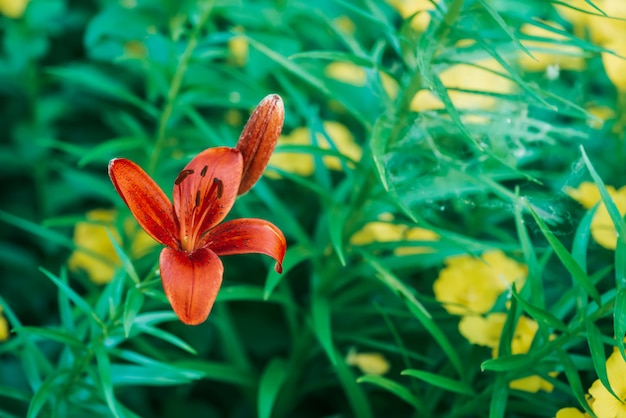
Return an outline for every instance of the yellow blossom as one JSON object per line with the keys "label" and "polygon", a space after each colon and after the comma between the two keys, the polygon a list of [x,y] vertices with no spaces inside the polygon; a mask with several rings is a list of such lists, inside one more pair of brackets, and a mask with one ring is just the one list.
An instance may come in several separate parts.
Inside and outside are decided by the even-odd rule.
{"label": "yellow blossom", "polygon": [[379,71],[380,79],[381,77],[381,82],[383,89],[387,95],[393,101],[397,96],[399,89],[399,85],[397,81],[391,76],[383,71]]}
{"label": "yellow blossom", "polygon": [[[605,47],[615,53],[615,54],[608,52],[602,52],[602,60],[606,74],[609,79],[615,86],[618,90],[622,92],[626,91],[626,59],[622,58],[626,55],[626,46],[623,41],[616,41],[607,44]],[[621,36],[626,36],[626,29]]]}
{"label": "yellow blossom", "polygon": [[[427,229],[418,227],[410,227],[407,225],[393,223],[388,221],[374,221],[366,223],[361,229],[352,235],[350,242],[353,245],[366,245],[377,242],[381,243],[388,242],[417,241],[415,242],[432,241],[437,241],[441,238],[436,232]],[[406,247],[400,246],[394,249],[394,254],[399,256],[430,253],[434,251],[432,248],[424,246],[410,246]]]}
{"label": "yellow blossom", "polygon": [[[470,343],[490,347],[494,358],[498,357],[498,350],[503,329],[507,316],[505,313],[498,312],[489,314],[485,317],[478,315],[472,315],[464,316],[459,323],[459,331]],[[523,316],[518,319],[511,343],[511,354],[524,354],[528,352],[530,348],[538,328],[537,322],[529,318]],[[533,393],[542,390],[548,392],[553,391],[553,385],[542,377],[535,375],[513,380],[509,383],[510,388]],[[552,372],[551,375],[557,375]]]}
{"label": "yellow blossom", "polygon": [[360,87],[364,86],[367,81],[367,75],[365,69],[352,62],[344,61],[336,61],[327,65],[325,69],[325,75],[328,77],[344,83]]}
{"label": "yellow blossom", "polygon": [[356,26],[354,22],[353,22],[351,18],[345,15],[343,15],[338,17],[333,20],[336,25],[342,30],[346,33],[352,35],[356,32]]}
{"label": "yellow blossom", "polygon": [[134,40],[130,40],[132,41],[125,42],[123,47],[124,49],[124,54],[126,58],[137,59],[145,59],[148,55],[148,50],[144,43],[140,41]]}
{"label": "yellow blossom", "polygon": [[[270,170],[266,171],[266,175],[271,178],[280,178],[279,174],[271,170],[272,166],[302,176],[307,176],[312,174],[314,170],[314,159],[311,154],[304,152],[282,152],[278,151],[273,154],[269,162]],[[324,121],[323,126],[324,130],[331,140],[334,146],[339,153],[355,161],[360,161],[362,151],[360,146],[355,142],[352,134],[345,125],[334,121]],[[293,130],[290,134],[280,136],[278,143],[280,145],[312,145],[311,130],[307,127],[300,127]],[[324,163],[329,169],[336,170],[342,170],[341,161],[336,157],[330,156],[326,156],[322,158]],[[322,149],[331,149],[331,146],[323,132],[316,132],[316,136],[317,146]]]}
{"label": "yellow blossom", "polygon": [[[442,84],[447,88],[450,99],[456,108],[462,110],[492,110],[496,107],[499,98],[483,93],[506,94],[511,93],[514,89],[514,83],[508,78],[501,74],[507,73],[494,58],[479,60],[474,65],[468,64],[456,64],[446,69],[439,74]],[[425,89],[419,91],[413,98],[410,105],[411,110],[417,112],[440,109],[444,108],[443,102],[429,90]],[[460,91],[456,89],[480,91],[481,93],[475,93]]]}
{"label": "yellow blossom", "polygon": [[410,25],[413,30],[417,32],[424,32],[428,26],[431,20],[431,16],[428,10],[433,10],[435,7],[432,1],[426,0],[387,0],[388,3],[405,19],[411,18]]}
{"label": "yellow blossom", "polygon": [[22,16],[30,0],[0,0],[0,13],[10,18],[14,18],[14,19],[18,18]]}
{"label": "yellow blossom", "polygon": [[[580,70],[584,68],[585,64],[581,48],[574,46],[562,45],[555,43],[531,40],[523,40],[522,44],[532,52],[533,58],[521,50],[518,61],[521,67],[527,71],[544,71],[551,66],[558,66],[558,68],[566,70]],[[567,41],[568,37],[554,32],[539,26],[531,24],[524,24],[520,30],[523,34],[535,37],[551,39],[558,41]],[[559,30],[564,31],[563,27],[553,22],[540,22]]]}
{"label": "yellow blossom", "polygon": [[616,349],[606,361],[606,369],[610,386],[614,393],[618,395],[619,399],[613,396],[604,386],[599,380],[596,380],[589,389],[589,394],[593,397],[594,401],[591,407],[594,413],[600,418],[626,418],[626,363],[620,353]]}
{"label": "yellow blossom", "polygon": [[[616,249],[617,235],[615,228],[604,203],[600,203],[595,213],[590,226],[592,236],[597,243],[603,247],[612,250]],[[584,182],[576,189],[569,188],[564,191],[588,210],[602,200],[597,187],[594,183],[589,182]],[[626,212],[626,187],[623,187],[618,190],[611,186],[606,186],[607,190],[622,217]]]}
{"label": "yellow blossom", "polygon": [[406,225],[396,224],[386,222],[374,221],[366,224],[358,231],[351,236],[350,243],[354,245],[365,245],[377,242],[396,242],[402,240],[406,229]]}
{"label": "yellow blossom", "polygon": [[237,66],[242,67],[246,64],[248,60],[249,50],[249,44],[247,38],[243,35],[235,35],[229,39],[227,44],[228,50],[228,55],[230,62]]}
{"label": "yellow blossom", "polygon": [[[121,242],[120,236],[115,228],[115,220],[118,213],[114,210],[97,209],[90,211],[86,214],[87,222],[77,222],[74,233],[74,241],[78,248],[73,252],[68,261],[69,268],[73,270],[84,270],[95,284],[104,284],[109,282],[112,278],[116,269],[121,263],[107,232],[107,229],[117,242]],[[125,233],[131,240],[130,254],[134,257],[139,257],[147,253],[157,243],[130,219],[124,225]]]}
{"label": "yellow blossom", "polygon": [[[592,41],[596,43],[601,43],[603,34],[593,30],[596,26],[600,28],[603,23],[606,22],[606,18],[599,16],[594,16],[594,14],[601,14],[598,10],[592,6],[585,0],[565,0],[570,7],[554,3],[553,5],[560,15],[567,20],[573,25],[575,35],[580,38],[585,38],[587,29],[591,29],[590,33]],[[593,0],[593,3],[602,10],[604,9],[603,0]]]}
{"label": "yellow blossom", "polygon": [[606,121],[615,118],[616,114],[614,109],[608,106],[591,106],[587,108],[588,112],[596,118],[589,118],[587,121],[587,125],[593,129],[602,129]]}
{"label": "yellow blossom", "polygon": [[[601,196],[597,187],[594,182],[582,182],[578,188],[565,187],[565,193],[582,205],[585,209],[589,209],[596,205],[601,200]],[[613,197],[616,193],[614,186],[606,186],[608,192]]]}
{"label": "yellow blossom", "polygon": [[522,288],[525,282],[528,270],[527,266],[507,257],[501,250],[492,250],[484,253],[481,258],[474,257],[469,254],[446,258],[446,267],[442,269],[433,286],[436,299],[442,303],[444,307],[449,313],[459,315],[482,313],[488,312],[493,306],[498,297],[514,283],[518,289]]}
{"label": "yellow blossom", "polygon": [[386,358],[381,353],[371,352],[358,353],[353,347],[348,353],[346,357],[346,364],[358,367],[363,374],[384,375],[389,371],[390,365]]}
{"label": "yellow blossom", "polygon": [[2,341],[6,341],[9,337],[10,335],[8,322],[2,313],[2,306],[0,306],[0,342]]}
{"label": "yellow blossom", "polygon": [[582,412],[578,409],[573,407],[567,407],[559,410],[556,414],[555,418],[591,418],[589,417],[591,416],[584,412]]}
{"label": "yellow blossom", "polygon": [[[428,241],[437,241],[441,238],[438,234],[431,230],[425,228],[413,227],[407,230],[404,235],[404,240],[407,241],[423,242]],[[431,253],[435,251],[432,247],[422,246],[411,246],[407,247],[399,247],[394,249],[394,254],[399,256],[406,255]]]}
{"label": "yellow blossom", "polygon": [[[592,41],[600,45],[605,46],[614,40],[623,39],[626,32],[626,21],[622,20],[626,18],[626,3],[622,0],[594,0],[593,3],[601,9],[607,15],[593,16],[588,14],[588,25]],[[593,13],[602,14],[593,8]]]}

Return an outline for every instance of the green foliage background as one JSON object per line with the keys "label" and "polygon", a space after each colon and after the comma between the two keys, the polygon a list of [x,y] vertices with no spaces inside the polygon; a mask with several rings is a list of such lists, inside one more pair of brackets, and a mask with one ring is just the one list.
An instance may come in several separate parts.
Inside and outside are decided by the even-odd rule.
{"label": "green foliage background", "polygon": [[[2,18],[0,125],[4,133],[0,151],[1,210],[0,215],[0,304],[14,334],[0,346],[0,417],[39,416],[258,417],[385,416],[553,416],[558,408],[583,404],[584,391],[602,372],[603,360],[625,331],[624,241],[613,254],[589,242],[589,217],[561,191],[597,172],[596,181],[620,187],[624,182],[625,140],[612,121],[600,129],[590,129],[585,105],[593,103],[614,107],[619,120],[622,102],[604,74],[597,46],[569,35],[566,42],[583,49],[588,67],[550,80],[543,74],[523,74],[511,58],[520,53],[520,26],[538,17],[563,22],[548,1],[441,0],[425,33],[417,36],[388,4],[374,0],[298,1],[32,0],[21,19]],[[320,158],[337,152],[313,147],[279,147],[311,153],[318,164],[310,178],[286,173],[281,181],[264,179],[235,205],[234,216],[267,218],[283,230],[289,241],[284,275],[278,276],[262,256],[226,257],[224,285],[208,322],[195,328],[182,325],[171,312],[154,273],[157,252],[127,264],[106,287],[96,286],[83,274],[67,271],[65,263],[74,246],[71,229],[92,208],[115,207],[126,210],[107,178],[106,164],[114,156],[125,156],[145,166],[166,191],[189,158],[208,146],[234,145],[250,110],[268,93],[280,93],[286,105],[285,133],[303,125],[320,132],[322,120],[337,120],[349,127],[364,151],[360,162],[344,161],[341,173],[328,170]],[[522,312],[540,322],[537,340],[529,354],[490,359],[486,348],[471,345],[457,332],[458,318],[448,314],[434,298],[431,287],[446,257],[496,248],[512,253],[529,265],[528,285],[511,300],[510,325]],[[449,65],[491,55],[502,61],[519,88],[496,109],[479,111],[491,121],[484,125],[466,125],[436,74]],[[434,253],[411,256],[394,255],[398,242],[351,247],[351,235],[382,212],[394,212],[399,223],[429,227],[442,235]],[[386,376],[366,376],[344,361],[350,347],[382,353],[392,366]],[[323,68],[332,60],[351,61],[367,70],[366,86],[360,88],[326,77]],[[554,392],[532,394],[508,389],[508,381],[531,373],[546,376],[555,369]],[[430,88],[443,98],[446,110],[414,113],[409,102],[420,88]],[[240,67],[229,58],[228,39],[243,32],[251,45],[248,62]],[[388,73],[400,86],[396,99],[386,96],[378,71]],[[357,26],[354,35],[343,31],[335,19],[347,15]],[[226,124],[225,115],[233,109],[241,112],[241,123]],[[463,38],[477,41],[471,48],[458,45]],[[623,231],[623,219],[614,209],[613,219]],[[581,145],[590,159],[582,160]]]}

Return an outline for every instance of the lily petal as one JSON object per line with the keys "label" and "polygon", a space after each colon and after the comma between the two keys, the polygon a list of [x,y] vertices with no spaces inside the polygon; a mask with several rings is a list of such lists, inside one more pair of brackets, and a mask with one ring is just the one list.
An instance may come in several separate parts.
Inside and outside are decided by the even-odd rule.
{"label": "lily petal", "polygon": [[182,245],[182,249],[190,251],[199,248],[198,243],[203,234],[212,227],[223,220],[234,204],[241,179],[243,163],[242,155],[237,149],[225,147],[208,148],[196,156],[181,172],[175,182],[173,194],[174,202],[174,209],[180,223],[180,238]]}
{"label": "lily petal", "polygon": [[222,282],[223,270],[222,263],[215,253],[205,247],[191,253],[168,248],[164,248],[160,256],[160,272],[165,293],[172,306],[173,310],[182,322],[189,325],[196,325],[205,321],[209,314],[215,301]]}
{"label": "lily petal", "polygon": [[146,172],[130,160],[119,158],[110,161],[108,169],[109,175],[117,191],[141,226],[148,234],[161,244],[174,248],[178,248],[178,225],[171,202],[162,190]]}
{"label": "lily petal", "polygon": [[201,245],[208,247],[216,254],[220,256],[225,255],[252,253],[259,253],[267,255],[273,258],[276,262],[275,270],[280,273],[282,272],[282,264],[286,250],[286,240],[282,232],[276,226],[269,222],[261,219],[251,218],[242,218],[233,220],[220,224],[211,230],[202,240]]}

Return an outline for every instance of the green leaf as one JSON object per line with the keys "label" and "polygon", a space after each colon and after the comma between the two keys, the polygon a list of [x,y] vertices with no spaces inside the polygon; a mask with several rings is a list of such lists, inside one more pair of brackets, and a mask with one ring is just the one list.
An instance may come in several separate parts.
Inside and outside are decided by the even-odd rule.
{"label": "green leaf", "polygon": [[536,360],[533,356],[525,354],[515,354],[508,356],[500,357],[484,361],[481,365],[481,370],[484,371],[504,372],[512,370],[527,368],[531,366]]}
{"label": "green leaf", "polygon": [[626,338],[626,288],[620,288],[617,293],[613,312],[614,326],[614,330],[617,346],[626,362],[626,351],[624,342],[624,338]]}
{"label": "green leaf", "polygon": [[401,375],[410,376],[416,378],[436,387],[438,387],[448,391],[454,392],[465,395],[472,396],[476,395],[473,389],[465,383],[434,373],[412,369],[408,369],[401,372]]}
{"label": "green leaf", "polygon": [[8,386],[0,385],[0,396],[13,399],[19,401],[23,402],[27,402],[31,400],[31,394],[23,390]]}
{"label": "green leaf", "polygon": [[[612,199],[602,180],[596,171],[588,157],[583,147],[580,147],[583,159],[597,187],[603,202],[615,227],[617,235],[617,239],[621,241],[626,246],[626,225],[621,214]],[[626,283],[618,283],[618,286],[626,287]]]}
{"label": "green leaf", "polygon": [[67,248],[74,249],[75,245],[73,241],[65,235],[56,232],[33,222],[20,218],[16,216],[0,210],[0,221],[7,223],[41,238],[47,242],[51,242],[62,245]]}
{"label": "green leaf", "polygon": [[59,330],[48,328],[26,326],[24,327],[20,327],[13,329],[19,333],[26,332],[32,335],[44,338],[45,339],[51,340],[78,348],[84,348],[84,343],[72,335],[68,334],[65,330]]}
{"label": "green leaf", "polygon": [[374,270],[379,274],[375,275],[391,290],[402,297],[408,309],[422,325],[434,338],[448,357],[460,376],[465,376],[465,369],[457,352],[442,330],[433,319],[431,315],[415,297],[410,289],[389,270],[382,265],[379,261],[362,251],[359,251],[361,255]]}
{"label": "green leaf", "polygon": [[140,332],[145,333],[169,343],[193,355],[197,355],[197,351],[187,343],[175,335],[163,330],[141,323],[135,323],[135,328]]}
{"label": "green leaf", "polygon": [[287,364],[281,359],[273,359],[265,369],[259,383],[258,396],[258,418],[271,418],[272,410],[279,392],[284,383],[287,376]]}
{"label": "green leaf", "polygon": [[48,401],[53,401],[56,397],[55,390],[62,386],[65,381],[72,376],[68,370],[60,369],[49,375],[34,394],[29,404],[27,414],[27,418],[37,418],[42,409]]}
{"label": "green leaf", "polygon": [[509,383],[506,378],[505,374],[500,374],[496,376],[492,395],[490,405],[489,418],[504,418],[506,413],[506,407],[508,402],[509,394]]}
{"label": "green leaf", "polygon": [[527,204],[527,208],[539,226],[542,232],[567,270],[572,275],[574,282],[581,286],[594,301],[599,305],[601,305],[600,296],[591,279],[587,275],[574,258],[566,249],[562,243],[557,239],[553,233],[541,218],[539,217],[531,206]]}
{"label": "green leaf", "polygon": [[126,339],[130,334],[130,332],[135,319],[142,307],[145,299],[143,293],[135,288],[130,287],[127,292],[123,316],[123,323],[125,335]]}
{"label": "green leaf", "polygon": [[316,294],[313,298],[311,310],[312,312],[313,327],[315,334],[330,360],[334,366],[339,361],[335,355],[335,350],[332,339],[331,318],[330,308],[327,299],[322,295]]}
{"label": "green leaf", "polygon": [[363,56],[357,56],[353,54],[339,51],[329,51],[319,50],[317,51],[307,51],[293,54],[287,58],[291,60],[306,59],[312,59],[334,61],[339,61],[350,62],[359,66],[369,68],[374,68],[376,64],[372,62],[371,58]]}
{"label": "green leaf", "polygon": [[110,139],[91,148],[83,152],[82,156],[77,164],[80,169],[91,162],[103,159],[104,157],[109,158],[108,156],[115,156],[131,150],[141,149],[147,145],[147,141],[144,139],[140,139],[133,137],[122,137],[120,138]]}
{"label": "green leaf", "polygon": [[203,374],[196,371],[192,373],[187,370],[178,370],[173,367],[148,367],[124,364],[110,364],[111,383],[115,386],[129,385],[134,386],[140,385],[147,386],[166,386],[186,384],[203,377]]}
{"label": "green leaf", "polygon": [[64,81],[67,83],[76,85],[106,97],[130,103],[145,111],[151,116],[158,117],[158,112],[153,106],[149,105],[140,99],[129,90],[127,86],[123,84],[96,68],[95,66],[81,64],[77,65],[52,68],[48,68],[47,73]]}
{"label": "green leaf", "polygon": [[524,310],[534,319],[539,322],[542,322],[550,327],[563,332],[567,332],[569,328],[565,324],[550,312],[544,309],[539,308],[531,304],[522,298],[518,292],[514,291],[512,294]]}
{"label": "green leaf", "polygon": [[595,417],[589,406],[577,368],[572,359],[563,349],[557,349],[557,352],[564,371],[569,383],[572,392],[580,404],[585,410],[585,411]]}
{"label": "green leaf", "polygon": [[113,388],[111,368],[109,357],[105,347],[99,344],[93,345],[93,350],[97,364],[97,369],[101,387],[107,404],[112,415],[117,418],[122,416],[118,410]]}
{"label": "green leaf", "polygon": [[172,366],[184,368],[184,369],[203,373],[205,379],[248,387],[253,387],[257,384],[257,380],[256,376],[246,369],[233,366],[228,364],[199,360],[185,360],[172,363]]}
{"label": "green leaf", "polygon": [[[92,308],[85,300],[72,289],[69,286],[65,281],[61,280],[55,276],[50,272],[40,267],[39,270],[43,273],[59,288],[60,292],[64,293],[80,310],[97,323],[103,328],[105,328],[105,325]],[[62,274],[65,275],[65,270],[62,270]]]}
{"label": "green leaf", "polygon": [[390,379],[381,376],[373,375],[364,375],[357,379],[357,383],[370,383],[388,391],[414,407],[418,411],[424,413],[425,409],[420,399],[411,393],[408,388]]}
{"label": "green leaf", "polygon": [[259,42],[252,38],[247,38],[252,46],[292,74],[323,94],[330,99],[339,100],[349,113],[364,126],[369,127],[369,121],[365,120],[359,111],[358,111],[335,94],[328,88],[323,80],[310,73],[307,69],[277,53],[274,49],[267,46]]}
{"label": "green leaf", "polygon": [[602,335],[599,328],[594,323],[589,320],[586,321],[586,326],[588,341],[592,362],[597,375],[600,381],[603,385],[615,398],[619,399],[619,397],[612,389],[608,378],[606,366],[606,359],[603,342],[602,341]]}

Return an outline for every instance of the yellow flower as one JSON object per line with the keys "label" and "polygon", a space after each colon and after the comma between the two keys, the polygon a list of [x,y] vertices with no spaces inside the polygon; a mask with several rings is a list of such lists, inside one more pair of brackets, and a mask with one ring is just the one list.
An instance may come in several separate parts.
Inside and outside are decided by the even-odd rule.
{"label": "yellow flower", "polygon": [[[593,42],[604,46],[608,43],[618,39],[623,39],[626,32],[626,21],[622,20],[626,17],[626,3],[622,0],[594,0],[593,3],[601,9],[609,17],[601,16],[594,16],[588,15],[588,21],[589,29]],[[598,14],[597,10],[593,9],[592,12]]]}
{"label": "yellow flower", "polygon": [[18,18],[22,16],[30,0],[0,0],[0,13],[10,18],[14,18],[14,19]]}
{"label": "yellow flower", "polygon": [[[527,40],[522,42],[524,46],[530,50],[534,57],[534,59],[521,50],[518,61],[521,67],[527,71],[544,71],[551,66],[558,66],[558,68],[568,70],[580,70],[584,68],[585,64],[582,48],[577,47],[548,42]],[[521,28],[521,32],[526,35],[543,38],[552,39],[556,41],[566,41],[569,39],[565,36],[532,24],[524,24]],[[564,28],[553,22],[541,22],[556,29],[563,31]]]}
{"label": "yellow flower", "polygon": [[606,121],[615,118],[616,114],[614,109],[608,106],[591,106],[586,109],[590,114],[596,117],[598,119],[589,118],[587,121],[587,125],[593,129],[602,129]]}
{"label": "yellow flower", "polygon": [[431,14],[427,11],[435,9],[433,2],[426,0],[387,0],[388,3],[401,15],[403,19],[411,18],[410,27],[417,32],[424,32],[428,26],[431,20]]}
{"label": "yellow flower", "polygon": [[246,64],[248,60],[249,50],[249,46],[247,38],[243,35],[235,35],[229,39],[227,44],[228,50],[228,55],[230,62],[237,66],[242,67]]}
{"label": "yellow flower", "polygon": [[[366,245],[377,242],[381,243],[386,242],[417,241],[438,241],[441,237],[436,233],[428,229],[417,227],[409,227],[406,225],[396,224],[386,221],[373,221],[367,223],[358,231],[351,236],[350,243],[353,245]],[[434,252],[434,249],[424,246],[411,246],[407,247],[398,247],[394,249],[394,254],[401,256],[405,255],[422,254]]]}
{"label": "yellow flower", "polygon": [[8,322],[2,313],[2,308],[0,305],[0,342],[8,340],[8,339],[10,335]]}
{"label": "yellow flower", "polygon": [[609,357],[606,362],[606,368],[610,385],[614,393],[618,395],[619,399],[615,398],[599,380],[596,380],[589,389],[589,394],[595,399],[591,406],[594,413],[600,418],[626,418],[626,363],[621,355],[618,351],[614,351]]}
{"label": "yellow flower", "polygon": [[[424,228],[414,227],[407,230],[404,235],[404,240],[409,241],[423,242],[426,241],[437,241],[441,238],[438,234],[431,230]],[[394,254],[400,256],[404,255],[423,254],[431,253],[436,251],[432,247],[422,246],[411,246],[409,247],[399,247],[394,249]]]}
{"label": "yellow flower", "polygon": [[[498,350],[503,328],[506,320],[507,314],[498,312],[489,314],[485,317],[477,315],[472,315],[464,316],[459,323],[459,331],[470,343],[490,347],[494,358],[498,357]],[[524,354],[528,352],[538,329],[537,322],[529,318],[523,316],[519,318],[511,343],[511,354]],[[512,380],[509,384],[510,388],[534,393],[540,390],[550,392],[554,389],[551,383],[539,376],[528,376],[523,378]]]}
{"label": "yellow flower", "polygon": [[[621,41],[615,41],[605,45],[606,48],[615,52],[618,56],[608,52],[602,52],[602,60],[606,74],[609,79],[615,86],[618,90],[622,92],[626,91],[626,60],[621,57],[626,56],[626,45]],[[622,37],[626,36],[626,30],[622,33]]]}
{"label": "yellow flower", "polygon": [[[616,248],[617,236],[615,228],[604,203],[600,203],[591,222],[591,235],[598,244],[607,249],[613,250]],[[597,186],[593,183],[589,182],[583,182],[577,189],[567,188],[565,192],[584,207],[588,209],[596,205],[601,199]],[[618,190],[611,186],[606,186],[607,190],[622,217],[626,212],[626,187],[623,187]]]}
{"label": "yellow flower", "polygon": [[499,250],[484,252],[481,258],[465,255],[457,256],[446,259],[446,267],[440,273],[433,286],[436,299],[442,303],[444,307],[449,313],[459,315],[482,313],[488,312],[493,306],[498,297],[514,283],[519,290],[524,285],[528,270],[526,266],[507,257]]}
{"label": "yellow flower", "polygon": [[351,348],[346,357],[346,364],[358,367],[363,374],[384,375],[389,371],[390,365],[386,358],[382,354],[373,352],[374,353],[358,353],[355,348]]}
{"label": "yellow flower", "polygon": [[[314,170],[314,159],[312,155],[308,153],[294,152],[281,152],[278,150],[272,156],[269,163],[270,170],[266,171],[266,175],[271,178],[280,178],[279,174],[271,170],[272,166],[282,170],[303,176],[307,176],[312,174]],[[343,124],[333,121],[324,121],[323,126],[324,130],[331,140],[337,151],[347,157],[354,161],[359,161],[362,153],[361,147],[355,142],[352,134]],[[278,145],[312,145],[311,130],[307,127],[300,127],[295,129],[288,135],[283,135],[279,138]],[[342,170],[341,163],[337,157],[329,156],[325,156],[322,160],[329,169],[336,170]],[[317,146],[322,149],[332,149],[325,135],[321,132],[316,132],[316,136]]]}
{"label": "yellow flower", "polygon": [[402,240],[406,230],[406,225],[396,224],[387,222],[375,221],[366,224],[358,231],[352,235],[350,242],[354,245],[365,245],[377,242],[396,242]]}
{"label": "yellow flower", "polygon": [[582,412],[576,408],[572,407],[567,407],[559,410],[556,414],[555,418],[591,418],[589,417],[591,416],[584,412]]}
{"label": "yellow flower", "polygon": [[[565,0],[572,8],[554,3],[553,5],[560,15],[573,24],[575,35],[580,38],[585,38],[587,29],[590,29],[591,40],[596,43],[601,43],[603,35],[596,30],[592,30],[596,27],[600,27],[608,20],[600,16],[595,16],[589,13],[597,14],[601,13],[584,0]],[[604,0],[593,0],[593,3],[602,10],[604,9],[602,2]]]}
{"label": "yellow flower", "polygon": [[148,55],[148,50],[144,43],[140,41],[134,40],[130,40],[132,41],[125,42],[123,47],[124,49],[124,54],[126,58],[135,59],[145,59]]}
{"label": "yellow flower", "polygon": [[[565,193],[582,205],[585,209],[589,209],[596,205],[601,200],[601,196],[597,187],[594,182],[582,182],[578,188],[565,187]],[[612,186],[606,186],[607,190],[611,196],[615,195],[617,190]]]}
{"label": "yellow flower", "polygon": [[328,77],[344,83],[353,85],[359,87],[361,87],[365,85],[367,81],[367,75],[365,69],[351,62],[343,61],[336,61],[327,65],[325,69],[325,75]]}
{"label": "yellow flower", "polygon": [[343,15],[334,19],[333,22],[343,31],[348,34],[353,35],[356,31],[356,26],[354,22],[353,22],[351,18],[345,15]]}
{"label": "yellow flower", "polygon": [[[96,209],[86,213],[87,222],[77,222],[74,233],[74,241],[78,248],[73,252],[68,261],[69,268],[73,270],[84,270],[95,284],[104,284],[109,282],[113,277],[115,270],[121,263],[107,232],[107,228],[118,243],[122,242],[115,226],[115,220],[118,213],[114,210]],[[145,254],[156,245],[155,241],[150,237],[130,219],[124,225],[125,233],[131,240],[130,254],[134,257],[139,257]]]}
{"label": "yellow flower", "polygon": [[[448,89],[448,94],[455,107],[460,110],[493,110],[498,102],[498,98],[484,94],[460,91],[451,89],[472,90],[484,93],[505,94],[511,93],[514,89],[515,84],[509,79],[497,73],[506,74],[506,72],[494,58],[479,60],[474,65],[466,64],[456,64],[442,71],[439,75],[442,84]],[[411,110],[418,112],[445,108],[442,101],[429,90],[425,89],[419,91],[413,98],[410,105]]]}

